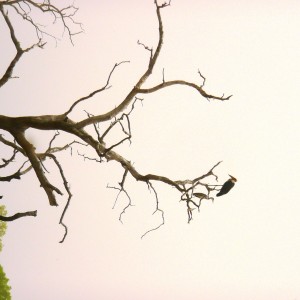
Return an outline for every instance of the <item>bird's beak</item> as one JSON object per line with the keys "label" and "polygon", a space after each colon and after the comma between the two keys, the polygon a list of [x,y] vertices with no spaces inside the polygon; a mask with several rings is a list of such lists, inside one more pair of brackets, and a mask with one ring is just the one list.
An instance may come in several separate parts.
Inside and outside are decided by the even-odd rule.
{"label": "bird's beak", "polygon": [[232,179],[235,181],[237,181],[237,179],[231,175],[229,174],[228,174],[231,178]]}

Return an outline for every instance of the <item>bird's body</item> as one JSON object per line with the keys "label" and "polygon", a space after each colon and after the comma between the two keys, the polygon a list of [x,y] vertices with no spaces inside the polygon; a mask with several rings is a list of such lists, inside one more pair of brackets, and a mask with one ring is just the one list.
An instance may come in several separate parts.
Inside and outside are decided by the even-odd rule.
{"label": "bird's body", "polygon": [[200,198],[200,200],[204,199],[208,199],[208,196],[206,194],[202,193],[194,193],[192,194],[198,198]]}
{"label": "bird's body", "polygon": [[229,175],[231,178],[225,182],[221,188],[221,189],[218,194],[215,195],[218,197],[228,193],[233,187],[234,186],[236,181],[237,181],[237,179],[230,175]]}

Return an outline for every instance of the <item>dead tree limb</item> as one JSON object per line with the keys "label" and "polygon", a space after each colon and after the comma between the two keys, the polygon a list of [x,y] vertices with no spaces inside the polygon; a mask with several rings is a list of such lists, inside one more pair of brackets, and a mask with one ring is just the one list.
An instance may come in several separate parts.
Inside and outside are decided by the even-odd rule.
{"label": "dead tree limb", "polygon": [[31,211],[19,213],[14,214],[16,215],[10,216],[1,216],[0,214],[0,221],[6,222],[13,221],[20,218],[28,216],[32,216],[36,217],[37,215],[37,211],[35,210],[36,211]]}
{"label": "dead tree limb", "polygon": [[[147,81],[154,71],[158,59],[164,42],[164,30],[161,13],[162,9],[170,6],[171,1],[160,4],[154,0],[158,25],[158,40],[155,47],[150,47],[138,41],[139,45],[149,52],[149,60],[143,72],[138,76],[138,80],[129,89],[126,96],[122,99],[116,107],[102,114],[90,113],[85,117],[77,121],[71,119],[70,115],[80,104],[111,87],[111,79],[118,66],[129,61],[123,61],[114,64],[102,86],[91,91],[84,96],[73,101],[71,106],[58,115],[23,116],[15,117],[0,115],[0,129],[12,135],[14,141],[9,140],[0,134],[0,141],[1,145],[13,151],[13,155],[8,159],[4,160],[0,167],[4,168],[14,161],[19,152],[26,161],[18,171],[12,175],[0,177],[0,181],[9,181],[13,179],[20,179],[21,175],[33,170],[47,196],[50,205],[57,206],[56,194],[62,195],[61,191],[47,179],[46,166],[49,160],[53,161],[59,171],[61,180],[68,197],[59,222],[64,227],[65,232],[61,242],[65,240],[68,230],[64,222],[64,217],[70,203],[72,196],[68,182],[61,164],[56,156],[65,149],[71,149],[75,145],[92,148],[95,158],[84,154],[79,154],[86,159],[94,160],[101,163],[114,161],[120,166],[123,172],[122,180],[117,187],[112,187],[118,190],[116,201],[121,193],[125,193],[129,201],[120,214],[120,222],[128,207],[132,205],[131,198],[124,185],[129,175],[137,181],[146,183],[150,191],[154,193],[156,204],[154,213],[161,213],[161,224],[149,230],[142,237],[165,224],[164,213],[159,206],[158,195],[154,186],[156,182],[164,183],[176,189],[179,194],[179,199],[186,204],[189,223],[192,219],[192,213],[195,208],[199,210],[202,199],[213,200],[213,192],[216,188],[215,182],[208,184],[207,181],[217,181],[218,177],[214,172],[216,167],[222,162],[216,163],[209,171],[192,179],[175,179],[159,174],[153,173],[143,174],[135,167],[133,163],[117,152],[118,147],[127,141],[131,143],[132,133],[130,119],[134,113],[135,103],[143,95],[154,93],[160,90],[179,86],[196,91],[202,98],[210,100],[225,101],[230,100],[231,96],[217,96],[207,92],[205,88],[206,78],[198,71],[202,83],[198,84],[180,79],[171,81],[165,80],[164,70],[162,81],[147,87]],[[0,2],[0,13],[9,32],[11,42],[16,51],[15,57],[11,61],[0,80],[0,88],[13,76],[13,72],[22,55],[36,47],[42,48],[46,41],[45,36],[53,36],[35,21],[33,11],[52,15],[54,23],[60,21],[72,44],[72,37],[80,31],[73,30],[71,25],[81,25],[74,21],[73,17],[77,10],[75,6],[71,5],[59,10],[50,0],[39,2],[31,0],[10,0]],[[30,24],[36,32],[36,40],[29,48],[23,49],[21,41],[16,32],[11,15],[13,11],[23,17],[24,21]],[[41,131],[55,131],[53,136],[43,152],[38,153],[25,134],[28,129],[33,129]],[[73,141],[62,146],[56,146],[58,137],[61,132],[71,137]],[[113,142],[106,142],[114,130],[118,129],[122,137]],[[86,128],[91,125],[94,127],[94,131]],[[194,191],[201,188],[202,197],[199,192]],[[25,170],[25,163],[29,164]]]}

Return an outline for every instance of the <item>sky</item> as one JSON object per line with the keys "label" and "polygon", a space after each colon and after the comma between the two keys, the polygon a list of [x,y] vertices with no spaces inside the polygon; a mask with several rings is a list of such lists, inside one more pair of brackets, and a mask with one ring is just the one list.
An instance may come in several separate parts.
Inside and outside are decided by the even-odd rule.
{"label": "sky", "polygon": [[[67,197],[58,197],[59,207],[51,207],[34,174],[29,172],[21,181],[1,184],[1,204],[5,204],[10,215],[20,211],[38,210],[37,218],[23,218],[9,224],[0,259],[12,287],[12,300],[64,299],[159,300],[202,299],[207,300],[236,299],[300,299],[300,235],[298,183],[299,179],[299,103],[300,35],[299,1],[174,0],[162,12],[165,38],[162,51],[152,76],[144,87],[149,87],[161,82],[163,68],[166,80],[181,79],[201,84],[198,68],[206,78],[206,92],[217,95],[233,95],[229,102],[208,101],[187,87],[171,87],[144,97],[143,104],[138,104],[132,115],[132,144],[123,144],[119,151],[141,172],[164,175],[174,179],[192,179],[206,172],[219,161],[223,161],[215,170],[221,184],[228,179],[229,173],[239,180],[231,193],[202,204],[200,213],[195,213],[191,223],[187,223],[186,208],[175,189],[159,183],[154,183],[165,218],[164,226],[140,239],[146,231],[159,225],[161,221],[159,213],[155,213],[155,198],[146,185],[130,179],[126,185],[133,204],[119,222],[119,216],[129,200],[122,196],[112,210],[117,192],[106,185],[116,186],[121,180],[123,172],[116,163],[100,164],[85,160],[75,153],[92,153],[83,148],[75,147],[72,155],[67,151],[58,156],[70,184],[73,197],[65,218],[69,232],[64,244],[59,244],[64,232],[58,222]],[[153,0],[78,1],[74,2],[79,8],[77,19],[83,24],[84,32],[74,38],[74,46],[65,38],[56,44],[51,38],[43,50],[34,50],[22,58],[14,73],[20,78],[11,80],[0,90],[1,114],[10,116],[56,114],[66,111],[74,101],[105,84],[108,74],[115,63],[125,60],[131,61],[119,67],[113,75],[111,88],[78,107],[71,116],[75,121],[84,118],[86,110],[94,114],[100,114],[116,106],[123,99],[147,66],[148,54],[136,41],[155,47],[159,35]],[[0,68],[2,73],[14,53],[6,29],[0,29]],[[30,130],[26,134],[39,151],[45,150],[53,133]],[[25,46],[30,44],[32,38],[28,28],[15,19],[19,37]],[[56,169],[49,163],[49,179],[61,187]],[[61,145],[74,139],[62,133],[58,140]],[[1,157],[7,157],[10,152],[1,146]],[[3,19],[0,19],[0,27],[4,28]]]}

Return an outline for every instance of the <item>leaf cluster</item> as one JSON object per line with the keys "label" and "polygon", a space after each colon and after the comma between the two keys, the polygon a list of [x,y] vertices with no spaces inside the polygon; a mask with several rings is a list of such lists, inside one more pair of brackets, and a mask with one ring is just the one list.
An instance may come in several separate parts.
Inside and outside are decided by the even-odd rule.
{"label": "leaf cluster", "polygon": [[[0,253],[2,250],[3,246],[2,241],[2,237],[5,235],[7,227],[7,223],[5,222],[0,221]],[[7,212],[4,205],[1,205],[0,208],[0,214],[1,216],[5,216],[7,213]]]}
{"label": "leaf cluster", "polygon": [[9,279],[7,278],[2,266],[0,264],[0,300],[11,300],[11,294],[10,292],[11,288],[8,284]]}

